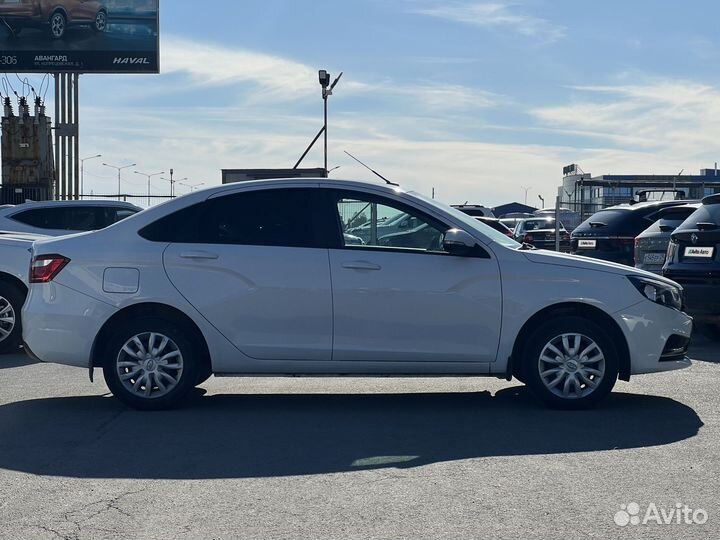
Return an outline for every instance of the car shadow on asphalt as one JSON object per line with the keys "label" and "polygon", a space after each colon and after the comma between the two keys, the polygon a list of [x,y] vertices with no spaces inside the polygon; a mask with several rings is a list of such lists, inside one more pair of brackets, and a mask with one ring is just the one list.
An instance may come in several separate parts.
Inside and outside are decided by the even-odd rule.
{"label": "car shadow on asphalt", "polygon": [[39,363],[23,353],[19,352],[18,354],[4,355],[0,355],[0,370],[5,369],[10,369],[15,368],[22,367],[34,364]]}
{"label": "car shadow on asphalt", "polygon": [[615,393],[597,410],[564,412],[540,408],[523,387],[510,387],[493,396],[488,392],[466,393],[223,395],[202,396],[199,391],[185,409],[157,412],[137,412],[123,407],[114,398],[97,396],[42,399],[0,405],[0,468],[42,475],[90,478],[217,479],[319,474],[394,467],[404,468],[463,459],[502,456],[588,452],[646,447],[673,443],[695,436],[703,424],[692,408],[666,397]]}

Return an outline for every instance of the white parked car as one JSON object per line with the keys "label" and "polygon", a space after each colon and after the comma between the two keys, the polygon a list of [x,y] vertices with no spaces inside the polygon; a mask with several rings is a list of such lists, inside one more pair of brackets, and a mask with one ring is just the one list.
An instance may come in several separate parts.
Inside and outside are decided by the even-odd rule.
{"label": "white parked car", "polygon": [[0,354],[17,351],[21,342],[21,315],[20,311],[26,297],[29,267],[31,258],[30,251],[33,241],[51,236],[67,235],[80,231],[88,231],[106,227],[140,211],[139,207],[124,202],[106,201],[47,201],[26,203],[14,206],[0,206]]}
{"label": "white parked car", "polygon": [[88,200],[86,201],[55,201],[29,202],[14,206],[8,205],[0,207],[0,231],[10,231],[54,236],[65,235],[75,232],[82,232],[102,229],[142,210],[141,208],[126,202],[107,200]]}
{"label": "white parked car", "polygon": [[[682,310],[682,290],[675,282],[625,266],[528,248],[461,212],[414,193],[383,185],[326,179],[297,179],[245,182],[198,191],[149,210],[102,231],[34,243],[30,292],[23,310],[23,338],[30,353],[41,360],[89,369],[102,368],[109,388],[122,402],[143,410],[174,406],[211,375],[445,375],[517,377],[547,404],[563,408],[590,407],[608,394],[618,378],[628,380],[634,374],[668,371],[690,366],[686,353],[693,322]],[[346,244],[340,217],[348,204],[360,208],[364,202],[372,217],[405,212],[436,230],[427,237],[427,246]]]}

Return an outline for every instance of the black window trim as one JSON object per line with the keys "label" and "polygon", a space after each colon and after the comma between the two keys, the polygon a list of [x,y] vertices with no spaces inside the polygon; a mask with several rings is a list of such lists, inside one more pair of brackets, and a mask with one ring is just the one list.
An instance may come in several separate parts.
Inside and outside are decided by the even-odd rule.
{"label": "black window trim", "polygon": [[334,228],[325,235],[329,249],[352,252],[362,252],[360,251],[387,253],[397,253],[451,257],[492,259],[486,249],[478,244],[475,253],[460,256],[443,251],[432,251],[415,248],[410,248],[375,246],[360,245],[346,246],[342,240],[343,229],[338,210],[338,202],[344,198],[365,201],[392,207],[421,219],[438,229],[446,231],[455,227],[442,222],[436,218],[404,202],[381,195],[351,189],[337,188],[321,188],[321,191],[325,192],[324,207],[329,209],[333,216]]}

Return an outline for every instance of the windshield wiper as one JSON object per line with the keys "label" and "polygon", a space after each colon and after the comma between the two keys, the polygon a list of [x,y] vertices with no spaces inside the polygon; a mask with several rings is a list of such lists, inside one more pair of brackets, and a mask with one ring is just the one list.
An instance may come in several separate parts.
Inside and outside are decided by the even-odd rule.
{"label": "windshield wiper", "polygon": [[533,245],[525,242],[524,241],[518,249],[519,250],[536,250],[539,248],[537,248]]}
{"label": "windshield wiper", "polygon": [[589,224],[592,228],[596,228],[603,227],[607,226],[607,223],[601,222],[589,222]]}

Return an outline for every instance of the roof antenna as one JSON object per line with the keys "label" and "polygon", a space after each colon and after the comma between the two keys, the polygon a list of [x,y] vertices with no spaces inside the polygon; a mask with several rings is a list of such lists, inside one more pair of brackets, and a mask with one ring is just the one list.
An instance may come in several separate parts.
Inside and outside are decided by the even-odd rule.
{"label": "roof antenna", "polygon": [[386,182],[386,184],[394,186],[398,186],[400,185],[389,180],[371,168],[354,156],[345,150],[344,153],[351,157],[353,159],[374,174]]}

